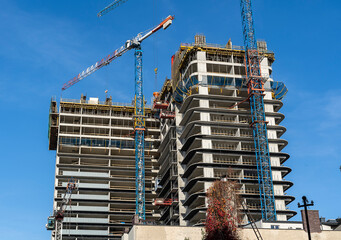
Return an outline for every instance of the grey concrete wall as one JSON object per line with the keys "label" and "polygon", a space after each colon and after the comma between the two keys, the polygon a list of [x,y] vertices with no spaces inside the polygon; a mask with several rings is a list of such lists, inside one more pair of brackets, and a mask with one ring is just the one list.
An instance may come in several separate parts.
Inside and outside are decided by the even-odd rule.
{"label": "grey concrete wall", "polygon": [[[128,234],[125,234],[121,239],[123,240],[185,240],[185,238],[192,240],[202,240],[202,232],[203,228],[197,227],[166,226],[137,226],[135,225]],[[260,229],[260,232],[264,240],[289,240],[301,240],[308,239],[307,234],[304,230],[286,230],[264,229]],[[336,240],[341,239],[341,231],[323,231],[320,233],[312,233],[312,240]],[[242,240],[255,240],[255,235],[252,229],[241,229],[239,232]]]}

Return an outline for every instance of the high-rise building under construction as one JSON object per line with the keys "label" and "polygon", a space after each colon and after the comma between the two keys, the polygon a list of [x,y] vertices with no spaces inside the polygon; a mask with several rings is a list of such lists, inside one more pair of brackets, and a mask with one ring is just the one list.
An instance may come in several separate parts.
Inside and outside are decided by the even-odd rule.
{"label": "high-rise building under construction", "polygon": [[[254,140],[251,125],[251,113],[246,84],[244,59],[245,53],[243,47],[233,46],[230,40],[225,46],[206,43],[205,36],[197,35],[194,44],[181,44],[179,51],[172,58],[172,79],[166,81],[159,95],[158,102],[170,102],[168,110],[176,113],[174,120],[168,119],[161,120],[161,143],[158,150],[160,155],[158,160],[160,167],[157,181],[160,186],[157,191],[159,198],[176,200],[169,206],[160,206],[161,220],[164,224],[201,225],[205,222],[207,206],[206,192],[213,181],[223,178],[239,182],[240,188],[238,192],[254,219],[262,219],[262,210],[260,198]],[[272,176],[272,184],[277,220],[286,221],[297,213],[289,210],[287,205],[295,199],[285,193],[293,184],[283,178],[292,170],[284,165],[289,156],[281,150],[287,145],[287,141],[280,138],[287,130],[280,124],[285,117],[279,111],[283,104],[281,100],[287,91],[283,83],[275,82],[271,78],[274,59],[274,53],[267,50],[266,42],[258,42],[258,48],[262,57],[261,64],[261,72],[266,81],[264,95],[265,116],[268,123],[268,140],[270,153]],[[242,210],[242,218],[245,224],[248,218]]]}
{"label": "high-rise building under construction", "polygon": [[[240,197],[256,220],[262,217],[254,143],[251,125],[251,115],[245,76],[244,52],[243,47],[233,46],[230,40],[225,46],[207,44],[204,36],[198,35],[193,44],[181,44],[180,48],[172,58],[172,78],[166,80],[154,103],[154,107],[146,109],[145,169],[146,189],[146,219],[167,225],[197,226],[204,224],[207,206],[206,192],[212,182],[223,178],[238,182]],[[54,209],[57,209],[66,190],[67,183],[71,178],[75,179],[78,188],[72,196],[72,204],[66,210],[66,215],[63,222],[63,239],[118,239],[127,227],[131,227],[131,220],[135,212],[135,151],[133,129],[133,107],[129,104],[115,104],[109,99],[100,103],[97,98],[86,99],[83,97],[79,100],[69,100],[61,99],[58,113],[56,101],[52,101],[50,113],[50,150],[57,150]],[[280,138],[287,130],[280,125],[285,116],[279,112],[283,104],[281,100],[287,90],[282,83],[274,82],[272,78],[272,64],[274,60],[274,53],[268,50],[265,42],[259,42],[258,47],[262,58],[261,65],[262,75],[266,79],[264,96],[264,100],[271,164],[273,191],[275,202],[277,220],[285,221],[297,214],[286,206],[295,199],[285,193],[294,184],[283,178],[292,170],[283,165],[290,156],[282,151],[288,142]],[[246,222],[247,218],[242,209],[242,219]]]}
{"label": "high-rise building under construction", "polygon": [[[80,100],[61,99],[58,112],[56,100],[51,100],[49,136],[49,150],[56,150],[56,161],[54,203],[54,210],[58,209],[62,202],[68,182],[72,179],[76,182],[76,189],[71,196],[71,203],[66,208],[63,221],[62,239],[119,239],[125,229],[130,227],[135,213],[135,145],[133,127],[133,119],[134,107],[129,104],[114,103],[109,99],[102,103],[96,98],[87,99],[83,96]],[[157,151],[159,143],[159,121],[152,116],[151,109],[146,108],[145,161],[146,219],[151,220],[157,220],[153,211],[155,207],[152,202],[156,195],[153,190],[154,185],[153,181],[157,173]]]}

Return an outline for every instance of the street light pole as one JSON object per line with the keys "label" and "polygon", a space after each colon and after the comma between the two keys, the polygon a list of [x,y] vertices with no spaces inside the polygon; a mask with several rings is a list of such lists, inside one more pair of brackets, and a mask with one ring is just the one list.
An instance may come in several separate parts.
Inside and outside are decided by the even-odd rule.
{"label": "street light pole", "polygon": [[311,203],[308,203],[307,197],[305,196],[302,197],[303,203],[303,204],[298,203],[298,208],[304,207],[305,216],[306,220],[306,223],[308,235],[308,239],[311,240],[311,236],[310,231],[309,221],[307,209],[308,206],[314,206],[314,202],[312,200]]}

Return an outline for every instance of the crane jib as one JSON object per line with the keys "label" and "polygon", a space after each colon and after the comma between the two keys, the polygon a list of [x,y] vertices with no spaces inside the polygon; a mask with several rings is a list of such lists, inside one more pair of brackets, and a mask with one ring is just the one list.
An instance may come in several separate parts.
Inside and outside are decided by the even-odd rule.
{"label": "crane jib", "polygon": [[150,31],[143,36],[138,35],[134,38],[130,40],[126,41],[126,44],[117,49],[111,54],[101,60],[97,62],[93,65],[87,68],[87,69],[80,73],[75,77],[63,85],[62,90],[62,91],[65,90],[73,85],[102,67],[107,65],[112,61],[123,54],[124,53],[129,50],[135,48],[139,46],[141,42],[157,31],[163,27],[165,29],[169,27],[172,23],[172,21],[174,17],[170,15],[165,19],[158,25]]}
{"label": "crane jib", "polygon": [[71,86],[79,81],[92,73],[102,67],[108,65],[111,61],[120,56],[125,49],[122,47],[116,50],[115,50],[113,54],[109,55],[101,60],[97,62],[93,65],[89,67],[84,71],[80,73],[75,77],[67,83],[64,84],[62,90],[64,90]]}

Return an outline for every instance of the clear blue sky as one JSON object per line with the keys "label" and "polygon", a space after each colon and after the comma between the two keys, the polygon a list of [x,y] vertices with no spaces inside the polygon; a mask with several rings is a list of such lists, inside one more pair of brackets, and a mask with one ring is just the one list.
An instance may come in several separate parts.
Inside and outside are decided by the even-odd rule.
{"label": "clear blue sky", "polygon": [[[166,76],[170,77],[170,59],[181,42],[193,42],[195,33],[204,33],[210,43],[226,44],[230,37],[234,45],[243,45],[242,38],[239,1],[165,0],[130,0],[115,10],[99,19],[96,13],[113,0],[91,1],[1,0],[0,25],[0,104],[1,114],[0,147],[1,151],[0,200],[0,237],[7,240],[27,239],[42,240],[50,237],[44,226],[52,208],[54,177],[55,151],[48,151],[48,110],[51,96],[61,97],[61,85],[111,52],[138,33],[148,29],[170,14],[175,15],[174,24],[165,31],[161,31],[143,43],[145,94],[148,100],[152,97],[152,92],[159,88]],[[341,1],[312,0],[308,1],[298,0],[277,1],[269,0],[253,0],[256,34],[257,38],[267,40],[269,49],[275,51],[276,61],[273,67],[274,80],[285,82],[289,90],[281,112],[287,116],[282,123],[288,130],[284,137],[290,144],[283,150],[292,156],[286,163],[293,171],[285,178],[295,183],[288,193],[297,199],[289,207],[297,211],[297,200],[304,194],[316,202],[314,209],[320,209],[320,215],[329,218],[341,217],[340,163],[341,89],[339,81],[340,47]],[[79,98],[81,93],[104,99],[107,88],[115,101],[130,102],[134,92],[134,60],[133,51],[126,54],[113,63],[92,75],[63,93],[64,98]],[[154,82],[154,67],[159,67],[157,88]]]}

